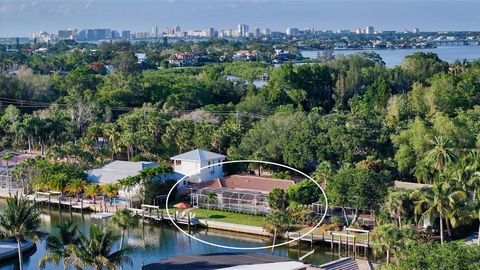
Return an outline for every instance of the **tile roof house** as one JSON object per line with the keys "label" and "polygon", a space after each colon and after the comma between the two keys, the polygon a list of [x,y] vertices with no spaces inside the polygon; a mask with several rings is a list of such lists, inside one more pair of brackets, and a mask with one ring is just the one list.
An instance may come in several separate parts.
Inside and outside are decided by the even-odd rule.
{"label": "tile roof house", "polygon": [[226,177],[212,180],[190,185],[189,187],[193,189],[229,190],[240,191],[250,191],[264,193],[269,193],[275,188],[287,189],[289,187],[295,185],[294,180],[287,180],[262,177],[251,175],[231,175]]}

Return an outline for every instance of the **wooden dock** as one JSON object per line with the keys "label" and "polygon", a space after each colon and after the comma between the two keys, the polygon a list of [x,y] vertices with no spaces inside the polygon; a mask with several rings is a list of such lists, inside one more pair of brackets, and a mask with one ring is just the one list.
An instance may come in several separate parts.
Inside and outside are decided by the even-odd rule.
{"label": "wooden dock", "polygon": [[199,219],[190,213],[176,212],[170,214],[171,218],[159,208],[159,206],[141,204],[142,209],[134,208],[126,208],[129,210],[136,214],[136,215],[141,217],[143,222],[152,221],[158,222],[167,221],[173,222],[179,224],[190,226],[195,226],[200,224]]}
{"label": "wooden dock", "polygon": [[[346,228],[344,232],[337,232],[331,231],[323,232],[322,235],[315,235],[312,233],[308,235],[303,236],[299,231],[294,233],[288,232],[286,233],[287,239],[292,240],[296,240],[298,245],[302,242],[309,242],[313,250],[313,244],[324,243],[329,243],[332,251],[334,253],[338,246],[338,253],[341,254],[342,250],[346,252],[349,257],[350,255],[355,259],[357,255],[362,250],[365,258],[368,258],[368,252],[370,248],[370,232],[367,230],[356,229],[350,228]],[[361,233],[366,235],[366,240],[357,240],[359,234],[350,234],[353,233]]]}

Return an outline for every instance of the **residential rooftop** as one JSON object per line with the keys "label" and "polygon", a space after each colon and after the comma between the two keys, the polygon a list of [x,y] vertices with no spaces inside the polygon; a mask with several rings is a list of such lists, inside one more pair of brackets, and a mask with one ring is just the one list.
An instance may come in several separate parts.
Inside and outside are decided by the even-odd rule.
{"label": "residential rooftop", "polygon": [[201,149],[196,149],[191,151],[180,154],[170,158],[171,160],[175,160],[196,161],[205,161],[219,159],[224,159],[227,157],[224,155],[205,150]]}
{"label": "residential rooftop", "polygon": [[216,179],[198,183],[190,185],[189,187],[195,189],[204,189],[221,190],[221,189],[242,191],[254,191],[258,192],[267,193],[271,192],[275,188],[287,189],[295,184],[294,180],[274,179],[276,178],[261,177],[253,175],[232,175],[222,178]]}

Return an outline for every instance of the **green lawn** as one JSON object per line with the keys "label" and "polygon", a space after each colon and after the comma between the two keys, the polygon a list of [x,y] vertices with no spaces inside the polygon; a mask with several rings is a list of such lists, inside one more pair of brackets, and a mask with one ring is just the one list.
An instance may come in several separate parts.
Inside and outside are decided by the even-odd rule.
{"label": "green lawn", "polygon": [[[228,212],[216,210],[209,210],[208,212],[210,221],[211,220],[239,224],[255,226],[264,227],[265,216],[260,216],[250,215],[238,213]],[[207,209],[195,209],[191,211],[196,214],[196,218],[205,219],[207,215]]]}

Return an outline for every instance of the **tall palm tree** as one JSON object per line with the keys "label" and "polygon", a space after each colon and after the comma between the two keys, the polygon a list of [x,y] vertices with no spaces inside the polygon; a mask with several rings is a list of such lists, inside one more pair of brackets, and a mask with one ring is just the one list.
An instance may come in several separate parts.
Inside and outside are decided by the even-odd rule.
{"label": "tall palm tree", "polygon": [[443,222],[453,222],[455,225],[455,213],[456,209],[461,207],[467,196],[466,192],[462,190],[456,185],[447,181],[441,181],[437,180],[431,187],[426,187],[412,192],[411,197],[415,202],[415,213],[420,215],[423,218],[432,218],[438,215],[440,222],[440,236],[442,245],[444,241],[444,235]]}
{"label": "tall palm tree", "polygon": [[113,217],[113,222],[120,228],[122,233],[121,236],[120,245],[120,249],[123,248],[125,233],[128,229],[133,228],[137,226],[139,221],[137,216],[127,209],[123,208],[124,209],[117,210],[114,216]]}
{"label": "tall palm tree", "polygon": [[[477,240],[477,245],[479,245],[480,247],[480,194],[477,194],[473,200],[471,201],[470,202],[470,217],[479,221],[478,235]],[[475,192],[480,193],[479,189]]]}
{"label": "tall palm tree", "polygon": [[133,188],[140,183],[142,179],[138,176],[128,176],[128,177],[121,179],[118,182],[119,186],[123,189],[126,196],[130,205],[131,201]]}
{"label": "tall palm tree", "polygon": [[398,189],[396,190],[391,190],[388,195],[387,198],[382,206],[383,209],[390,214],[391,217],[395,219],[397,224],[400,229],[402,228],[402,218],[407,215],[409,208],[409,199],[410,193],[405,190]]}
{"label": "tall palm tree", "polygon": [[322,186],[326,188],[328,179],[330,179],[334,173],[334,169],[332,165],[329,161],[322,161],[317,167],[314,173],[313,174],[314,179],[318,180],[316,181],[321,181],[320,183],[324,185]]}
{"label": "tall palm tree", "polygon": [[67,192],[71,192],[76,194],[77,202],[80,200],[80,193],[84,190],[87,185],[87,181],[83,180],[85,179],[80,179],[79,178],[69,181],[71,182],[67,185],[66,190]]}
{"label": "tall palm tree", "polygon": [[132,265],[132,260],[126,255],[132,250],[128,248],[121,248],[113,253],[112,250],[115,242],[119,240],[120,236],[116,234],[113,229],[106,227],[101,227],[95,224],[90,225],[88,234],[81,233],[77,244],[73,245],[69,245],[69,256],[65,258],[65,263],[76,266],[78,270],[88,267],[92,267],[97,270],[102,270],[104,267],[110,269],[117,269],[117,267],[126,264]]}
{"label": "tall palm tree", "polygon": [[113,198],[118,195],[118,192],[119,190],[117,185],[113,183],[110,183],[102,186],[102,190],[105,194],[110,200],[110,204],[111,206],[113,202]]}
{"label": "tall palm tree", "polygon": [[458,159],[455,153],[453,144],[451,140],[443,136],[436,136],[433,141],[434,146],[431,150],[427,152],[425,157],[428,163],[432,165],[432,167],[438,171],[442,171],[447,165],[452,163]]}
{"label": "tall palm tree", "polygon": [[271,253],[273,254],[276,241],[278,235],[282,235],[287,231],[291,224],[292,218],[288,212],[286,211],[275,211],[273,212],[267,216],[265,223],[265,228],[268,232],[272,234],[273,238],[273,241]]}
{"label": "tall palm tree", "polygon": [[217,196],[218,197],[216,193],[212,191],[207,191],[205,195],[204,200],[207,204],[207,220],[209,217],[210,203],[217,200]]}
{"label": "tall palm tree", "polygon": [[94,205],[96,202],[96,196],[102,193],[102,188],[100,185],[96,184],[91,184],[87,186],[84,192],[85,195],[91,197],[93,200]]}
{"label": "tall palm tree", "polygon": [[414,229],[410,226],[406,226],[401,229],[390,223],[391,224],[384,224],[375,228],[372,234],[372,238],[373,250],[375,254],[386,254],[386,260],[387,264],[389,264],[393,255],[394,255],[398,264],[399,259],[397,252],[404,250],[406,246],[414,244],[415,233]]}
{"label": "tall palm tree", "polygon": [[[71,221],[64,222],[66,223],[55,225],[59,230],[59,236],[49,236],[46,241],[46,252],[41,258],[39,262],[39,267],[44,268],[47,263],[53,263],[57,265],[63,260],[70,255],[68,251],[69,250],[68,246],[73,244],[74,245],[78,243],[78,226]],[[64,261],[64,269],[67,269],[67,265]]]}
{"label": "tall palm tree", "polygon": [[6,206],[1,216],[0,214],[0,226],[5,233],[6,234],[15,237],[17,243],[19,263],[19,269],[23,270],[23,258],[21,248],[21,244],[23,240],[28,239],[35,241],[37,241],[46,234],[38,230],[40,223],[40,218],[39,214],[36,210],[35,206],[30,206],[28,200],[14,196],[6,199]]}
{"label": "tall palm tree", "polygon": [[5,152],[0,156],[0,160],[1,159],[5,161],[6,174],[8,183],[7,183],[9,190],[11,185],[11,180],[9,176],[9,161],[12,157],[13,159],[13,154],[10,152]]}

